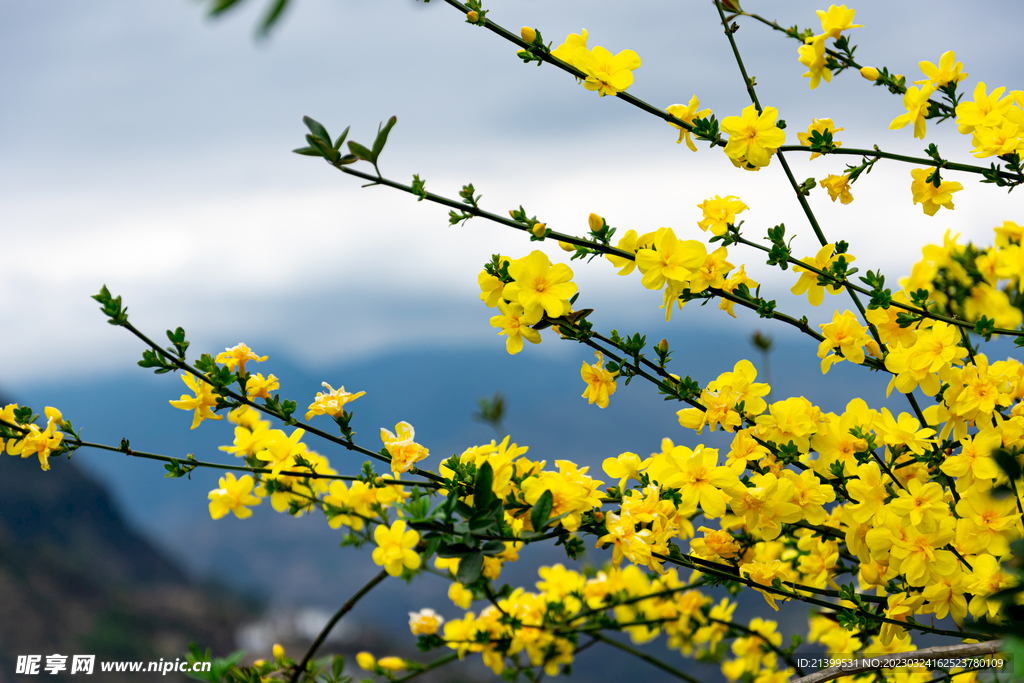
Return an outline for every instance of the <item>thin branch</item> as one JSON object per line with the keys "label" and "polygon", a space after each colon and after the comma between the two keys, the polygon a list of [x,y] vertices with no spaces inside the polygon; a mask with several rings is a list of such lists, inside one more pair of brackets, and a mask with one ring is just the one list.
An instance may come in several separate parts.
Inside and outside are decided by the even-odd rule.
{"label": "thin branch", "polygon": [[307,651],[300,664],[296,665],[289,683],[297,683],[301,675],[306,669],[309,662],[339,620],[352,609],[359,600],[390,575],[384,570],[382,570],[376,575],[346,602],[327,623]]}

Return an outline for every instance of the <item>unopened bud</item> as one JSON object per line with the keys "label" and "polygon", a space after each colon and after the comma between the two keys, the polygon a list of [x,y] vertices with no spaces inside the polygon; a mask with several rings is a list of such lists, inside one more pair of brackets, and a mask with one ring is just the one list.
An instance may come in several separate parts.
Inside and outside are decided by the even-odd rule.
{"label": "unopened bud", "polygon": [[604,222],[603,218],[595,213],[590,213],[588,220],[589,226],[591,231],[595,233],[599,232],[603,226]]}
{"label": "unopened bud", "polygon": [[599,523],[604,521],[605,517],[604,513],[600,511],[595,511],[593,516],[594,516],[595,521]]}
{"label": "unopened bud", "polygon": [[860,74],[866,79],[873,82],[878,80],[880,73],[878,69],[870,66],[865,66],[860,69]]}
{"label": "unopened bud", "polygon": [[576,250],[575,246],[567,242],[559,241],[558,244],[560,248],[567,252],[573,252]]}
{"label": "unopened bud", "polygon": [[384,481],[382,477],[381,476],[377,476],[374,481],[375,486],[380,487],[384,486]]}
{"label": "unopened bud", "polygon": [[363,651],[365,652],[359,652],[356,656],[356,660],[358,665],[365,670],[373,670],[376,664],[376,660],[371,653]]}
{"label": "unopened bud", "polygon": [[539,222],[533,225],[531,230],[534,236],[538,238],[543,238],[547,232],[546,223]]}
{"label": "unopened bud", "polygon": [[401,658],[393,656],[390,656],[379,659],[377,663],[383,669],[394,672],[401,671],[407,668],[405,660]]}
{"label": "unopened bud", "polygon": [[524,42],[530,44],[534,43],[537,37],[537,32],[532,28],[527,26],[521,27],[521,36]]}
{"label": "unopened bud", "polygon": [[476,11],[470,11],[466,13],[466,17],[469,22],[476,23],[479,18],[479,13]]}
{"label": "unopened bud", "polygon": [[284,658],[285,652],[283,647],[279,644],[274,644],[272,648],[272,652],[275,659],[280,660]]}
{"label": "unopened bud", "polygon": [[658,343],[657,348],[663,353],[668,352],[669,348],[669,343],[667,339],[664,338]]}

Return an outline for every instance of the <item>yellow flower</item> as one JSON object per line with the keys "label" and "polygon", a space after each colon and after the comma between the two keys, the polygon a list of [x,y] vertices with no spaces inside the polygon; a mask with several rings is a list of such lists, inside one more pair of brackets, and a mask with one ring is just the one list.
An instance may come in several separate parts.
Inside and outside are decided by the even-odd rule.
{"label": "yellow flower", "polygon": [[[768,562],[749,562],[740,566],[741,575],[749,575],[749,579],[755,583],[771,587],[773,579],[790,580],[789,572],[779,559],[775,559]],[[757,591],[761,593],[774,610],[778,611],[776,600],[784,602],[791,598],[755,587]],[[785,586],[783,590],[791,590]]]}
{"label": "yellow flower", "polygon": [[918,85],[929,83],[935,88],[939,88],[949,83],[957,83],[967,78],[968,74],[962,71],[963,67],[962,63],[956,60],[954,51],[947,51],[941,55],[938,67],[929,61],[919,61],[919,66],[927,79],[914,81]]}
{"label": "yellow flower", "polygon": [[[705,118],[711,113],[711,109],[698,110],[699,106],[699,100],[694,94],[687,105],[677,104],[671,105],[665,110],[676,118],[692,125],[695,118]],[[688,148],[692,151],[697,151],[696,146],[692,139],[690,131],[676,123],[668,122],[672,127],[676,128],[680,131],[677,144],[685,140]]]}
{"label": "yellow flower", "polygon": [[358,665],[365,670],[373,671],[376,664],[376,660],[371,653],[363,651],[358,653],[356,656],[356,660]]}
{"label": "yellow flower", "polygon": [[848,175],[839,175],[829,174],[826,179],[819,181],[820,186],[827,190],[832,201],[835,202],[838,198],[843,205],[851,203],[854,199],[850,191],[850,179]]}
{"label": "yellow flower", "polygon": [[826,66],[827,62],[824,43],[826,36],[822,35],[806,39],[806,44],[798,48],[799,62],[809,69],[803,76],[810,78],[810,89],[816,89],[822,80],[831,83],[832,71]]}
{"label": "yellow flower", "polygon": [[[836,128],[832,119],[828,118],[815,118],[809,126],[806,133],[798,133],[797,136],[801,145],[810,146],[811,142],[812,133],[817,132],[823,135],[826,131],[831,133],[833,140],[832,144],[836,147],[841,147],[843,144],[835,139],[837,133],[844,130],[842,127]],[[809,158],[812,160],[822,155],[818,152],[813,152]]]}
{"label": "yellow flower", "polygon": [[624,50],[613,56],[608,50],[601,46],[597,46],[592,50],[582,47],[577,48],[573,56],[573,65],[587,75],[584,86],[587,90],[598,91],[600,96],[615,95],[627,89],[633,82],[633,71],[641,66],[641,60],[635,51]]}
{"label": "yellow flower", "polygon": [[742,159],[750,166],[757,168],[767,166],[770,162],[771,156],[785,141],[785,132],[776,126],[778,111],[775,107],[766,107],[760,116],[753,104],[744,109],[740,116],[725,117],[721,124],[721,130],[730,135],[724,151],[734,162]]}
{"label": "yellow flower", "polygon": [[[23,459],[37,454],[42,470],[46,471],[50,469],[48,459],[52,451],[59,448],[63,438],[63,433],[56,431],[58,425],[62,423],[63,419],[59,411],[54,408],[47,407],[45,411],[48,419],[46,428],[42,430],[34,423],[26,425],[28,432],[23,434],[20,438],[10,438],[5,446],[9,455],[20,455]],[[10,423],[14,423],[13,404],[4,409],[3,419]]]}
{"label": "yellow flower", "polygon": [[993,90],[989,96],[985,82],[979,82],[973,93],[974,101],[961,102],[956,108],[958,130],[963,134],[970,134],[979,126],[993,127],[1000,125],[1004,117],[1014,102],[1014,97],[1010,95],[1000,99],[1006,88],[1000,87]]}
{"label": "yellow flower", "polygon": [[817,9],[816,13],[821,21],[823,30],[823,37],[829,37],[837,39],[841,36],[842,31],[864,26],[852,24],[856,11],[852,9],[847,9],[846,4],[838,6],[832,4],[827,11]]}
{"label": "yellow flower", "polygon": [[621,453],[617,458],[608,458],[603,461],[602,466],[603,471],[610,477],[619,479],[619,488],[624,489],[627,481],[630,479],[640,482],[640,472],[650,464],[651,458],[641,460],[637,454],[630,452]]}
{"label": "yellow flower", "polygon": [[220,488],[210,491],[208,495],[210,512],[212,519],[220,519],[230,512],[234,513],[236,517],[243,519],[252,516],[252,511],[245,506],[254,506],[260,504],[262,500],[250,494],[255,484],[252,476],[246,475],[236,480],[235,476],[229,472],[219,479]]}
{"label": "yellow flower", "polygon": [[569,34],[564,43],[557,48],[551,51],[551,56],[569,64],[574,64],[575,54],[578,48],[586,49],[588,36],[586,29],[582,29],[580,34]]}
{"label": "yellow flower", "polygon": [[723,489],[731,488],[739,485],[739,479],[733,471],[726,467],[718,465],[718,449],[698,447],[689,457],[676,459],[677,472],[666,477],[660,482],[664,487],[676,489],[680,494],[683,508],[694,509],[699,505],[706,518],[711,519],[723,516],[727,507]]}
{"label": "yellow flower", "polygon": [[732,270],[733,265],[725,260],[727,256],[727,251],[726,247],[721,247],[706,256],[703,264],[695,271],[689,281],[688,285],[692,293],[702,292],[709,287],[720,288],[724,282],[726,274]]}
{"label": "yellow flower", "polygon": [[636,254],[636,264],[643,274],[642,285],[648,289],[657,290],[662,288],[667,280],[684,284],[704,262],[707,256],[707,251],[704,245],[694,240],[678,240],[671,228],[667,228],[656,240],[652,248],[640,248]]}
{"label": "yellow flower", "polygon": [[821,366],[823,374],[826,374],[832,365],[845,359],[856,364],[860,364],[864,362],[865,355],[863,347],[873,341],[868,333],[867,328],[859,324],[857,318],[851,311],[847,310],[841,315],[835,310],[831,322],[819,325],[825,338],[820,342],[817,354],[822,360]]}
{"label": "yellow flower", "polygon": [[375,564],[384,566],[387,573],[392,576],[399,576],[405,567],[414,570],[420,566],[421,558],[413,549],[419,542],[420,538],[419,533],[414,530],[406,530],[406,524],[404,520],[397,520],[389,528],[382,524],[376,527],[374,531],[374,539],[378,546],[372,553],[372,558]]}
{"label": "yellow flower", "polygon": [[[885,614],[886,618],[896,621],[903,622],[920,610],[925,598],[919,595],[912,597],[905,592],[888,596]],[[879,636],[882,644],[888,646],[895,640],[902,640],[907,637],[905,628],[897,624],[885,622],[881,625],[881,630]]]}
{"label": "yellow flower", "polygon": [[903,104],[907,110],[907,112],[895,118],[889,126],[890,130],[901,129],[913,121],[914,127],[914,136],[923,140],[926,132],[926,117],[930,108],[929,98],[934,91],[934,87],[930,85],[924,85],[920,90],[915,87],[908,88],[903,97]]}
{"label": "yellow flower", "polygon": [[272,374],[265,378],[262,373],[258,373],[254,377],[250,377],[246,384],[246,391],[248,399],[252,401],[258,398],[269,398],[272,392],[280,388],[278,377]]}
{"label": "yellow flower", "polygon": [[[801,273],[798,281],[791,289],[792,293],[798,296],[807,293],[809,303],[817,307],[824,301],[824,293],[826,289],[833,295],[841,293],[844,289],[843,285],[830,284],[823,286],[818,283],[818,273],[797,265],[792,269],[797,273]],[[827,244],[819,250],[814,258],[808,257],[800,262],[824,272],[829,272],[831,265],[841,257],[845,258],[847,263],[854,261],[855,257],[849,254],[834,254],[834,244]]]}
{"label": "yellow flower", "polygon": [[584,363],[581,368],[581,377],[587,383],[587,387],[581,397],[587,398],[590,404],[597,403],[599,408],[607,408],[610,395],[616,391],[616,383],[615,378],[619,372],[610,372],[603,367],[604,361],[603,354],[599,351],[594,353],[598,362],[591,365]]}
{"label": "yellow flower", "polygon": [[[732,294],[741,284],[747,286],[748,290],[754,291],[760,284],[748,277],[745,271],[745,265],[741,265],[739,269],[723,282],[721,286],[722,291]],[[735,302],[729,299],[722,297],[719,303],[720,310],[724,310],[732,317],[736,317],[733,309]]]}
{"label": "yellow flower", "polygon": [[239,343],[234,347],[228,348],[216,357],[216,362],[226,365],[230,371],[234,372],[237,366],[239,373],[244,374],[246,363],[251,360],[257,362],[261,362],[267,360],[267,356],[259,356],[243,343]]}
{"label": "yellow flower", "polygon": [[703,211],[703,219],[698,222],[698,227],[705,231],[709,229],[715,236],[724,234],[730,225],[735,223],[736,215],[749,208],[738,197],[729,195],[723,198],[716,194],[713,198],[709,198],[696,206]]}
{"label": "yellow flower", "polygon": [[393,473],[397,474],[409,471],[415,463],[429,457],[429,450],[414,441],[415,432],[413,426],[407,422],[403,421],[396,424],[396,431],[397,435],[382,427],[380,431],[382,441],[391,457],[391,466]]}
{"label": "yellow flower", "polygon": [[464,609],[468,609],[473,600],[473,593],[458,582],[453,582],[448,591],[448,597],[454,604]]}
{"label": "yellow flower", "polygon": [[[499,278],[487,273],[485,269],[478,274],[478,283],[481,289],[479,297],[487,306],[492,308],[496,307],[503,298],[504,283]],[[503,264],[508,264],[511,260],[504,256],[499,256],[499,262]]]}
{"label": "yellow flower", "polygon": [[307,421],[315,415],[325,415],[336,416],[343,413],[345,405],[364,395],[365,391],[354,393],[347,392],[343,386],[336,390],[324,381],[322,385],[329,393],[318,392],[314,401],[309,407],[305,417]]}
{"label": "yellow flower", "polygon": [[523,307],[517,303],[508,303],[503,300],[498,303],[500,315],[491,317],[490,326],[501,329],[500,335],[506,335],[506,348],[509,354],[515,355],[522,350],[524,339],[533,344],[539,344],[541,340],[540,333],[531,327],[524,314]]}
{"label": "yellow flower", "polygon": [[573,273],[569,266],[560,263],[552,265],[546,254],[536,249],[528,256],[512,261],[508,267],[508,272],[514,281],[506,285],[502,296],[510,302],[518,303],[524,310],[528,324],[535,324],[545,313],[555,319],[572,311],[568,300],[578,289],[572,281]]}
{"label": "yellow flower", "polygon": [[542,471],[536,476],[530,476],[523,481],[521,488],[527,503],[534,506],[545,491],[551,491],[553,498],[551,517],[555,517],[569,513],[557,522],[570,531],[578,529],[582,520],[581,516],[583,511],[601,506],[600,496],[596,490],[605,483],[585,475],[589,467],[577,468],[576,464],[566,460],[557,460],[556,464],[560,472]]}
{"label": "yellow flower", "polygon": [[212,408],[216,406],[218,396],[209,384],[187,373],[182,375],[183,382],[195,393],[194,397],[183,394],[178,401],[173,400],[169,401],[172,406],[184,410],[195,410],[191,429],[195,429],[204,419],[221,420],[223,416],[213,414]]}
{"label": "yellow flower", "polygon": [[962,191],[963,187],[958,181],[941,181],[938,187],[927,180],[936,169],[920,168],[911,170],[913,180],[911,188],[913,196],[914,204],[920,203],[925,214],[933,217],[941,206],[953,211],[952,192]]}
{"label": "yellow flower", "polygon": [[425,607],[418,612],[409,612],[409,621],[410,629],[413,635],[432,635],[437,633],[438,629],[444,622],[444,618],[439,615],[433,610]]}

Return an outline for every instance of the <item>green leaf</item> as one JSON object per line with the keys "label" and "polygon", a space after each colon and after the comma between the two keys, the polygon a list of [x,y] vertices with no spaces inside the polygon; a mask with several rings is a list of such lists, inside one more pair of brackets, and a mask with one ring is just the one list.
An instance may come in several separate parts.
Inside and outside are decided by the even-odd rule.
{"label": "green leaf", "polygon": [[307,156],[322,157],[322,153],[316,149],[312,147],[304,147],[292,150],[294,153]]}
{"label": "green leaf", "polygon": [[274,25],[278,22],[289,3],[289,0],[276,0],[262,20],[257,34],[261,37],[267,36]]}
{"label": "green leaf", "polygon": [[214,0],[210,12],[210,16],[217,16],[227,11],[237,4],[241,0]]}
{"label": "green leaf", "polygon": [[474,508],[478,510],[482,510],[488,507],[493,496],[493,470],[489,462],[485,462],[477,471],[474,489]]}
{"label": "green leaf", "polygon": [[334,657],[332,665],[332,674],[335,679],[340,679],[344,668],[345,660],[342,655],[338,655]]}
{"label": "green leaf", "polygon": [[397,117],[393,115],[379,131],[373,145],[372,154],[375,163],[386,143],[389,134],[391,130],[397,122]]}
{"label": "green leaf", "polygon": [[535,531],[541,531],[547,524],[553,505],[553,496],[550,490],[545,490],[534,505],[530,516],[532,525]]}
{"label": "green leaf", "polygon": [[358,158],[365,161],[372,161],[373,157],[372,152],[364,146],[351,140],[348,144],[350,151]]}
{"label": "green leaf", "polygon": [[347,137],[350,129],[349,125],[343,132],[335,142],[333,146],[337,151],[341,146]]}
{"label": "green leaf", "polygon": [[331,138],[324,126],[317,121],[308,116],[303,116],[303,122],[314,136],[316,136],[329,145]]}
{"label": "green leaf", "polygon": [[482,552],[476,552],[461,559],[456,576],[457,581],[465,586],[474,582],[480,577],[482,571],[484,556]]}

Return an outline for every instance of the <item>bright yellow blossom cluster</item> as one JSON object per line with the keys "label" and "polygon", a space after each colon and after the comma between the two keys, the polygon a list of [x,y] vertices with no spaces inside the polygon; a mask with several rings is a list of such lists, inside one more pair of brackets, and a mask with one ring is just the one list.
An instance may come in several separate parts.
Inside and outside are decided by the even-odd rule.
{"label": "bright yellow blossom cluster", "polygon": [[499,315],[490,318],[491,326],[500,329],[500,334],[506,336],[506,349],[513,355],[522,351],[524,340],[537,345],[541,340],[539,332],[531,326],[538,324],[544,315],[555,319],[571,312],[570,298],[577,292],[577,286],[572,282],[573,272],[566,264],[552,264],[546,254],[537,250],[524,257],[512,261],[502,256],[500,262],[507,273],[507,279],[486,270],[480,272],[478,280],[482,291],[480,297],[488,307],[498,307]]}
{"label": "bright yellow blossom cluster", "polygon": [[564,43],[550,52],[552,56],[575,67],[587,75],[583,85],[588,90],[597,91],[600,96],[615,95],[628,89],[633,83],[633,71],[641,66],[641,58],[632,50],[623,50],[614,55],[602,46],[595,46],[592,50],[587,47],[587,30],[583,29],[580,34],[570,34]]}

